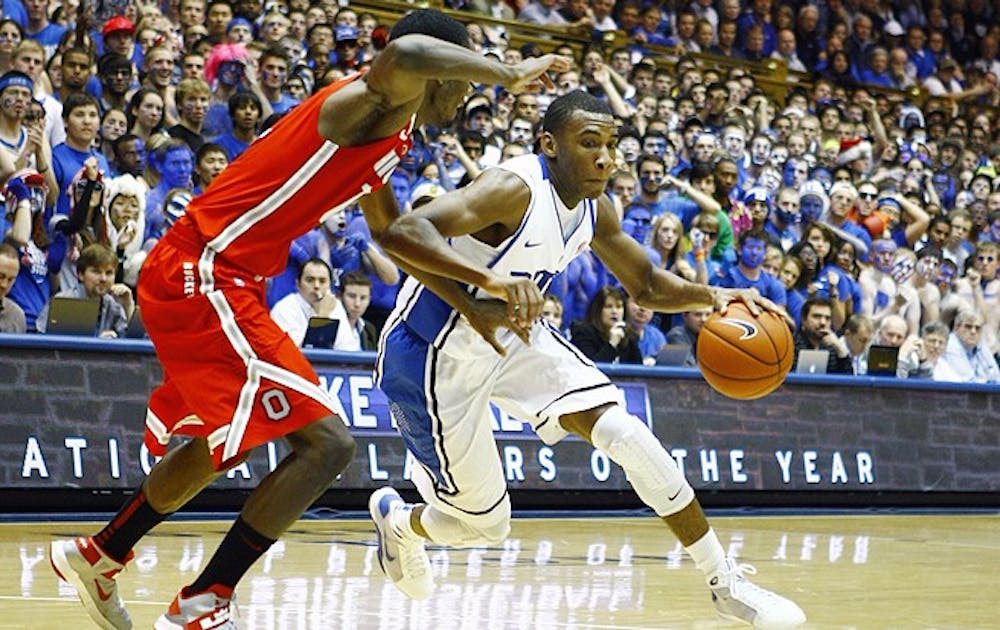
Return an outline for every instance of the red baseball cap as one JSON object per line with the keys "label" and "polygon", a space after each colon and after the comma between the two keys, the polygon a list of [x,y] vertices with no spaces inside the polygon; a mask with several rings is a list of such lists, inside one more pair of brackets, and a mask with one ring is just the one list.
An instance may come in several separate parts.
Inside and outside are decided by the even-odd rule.
{"label": "red baseball cap", "polygon": [[135,27],[129,19],[123,16],[114,16],[105,22],[102,29],[102,36],[107,36],[111,33],[125,31],[131,34],[135,33]]}

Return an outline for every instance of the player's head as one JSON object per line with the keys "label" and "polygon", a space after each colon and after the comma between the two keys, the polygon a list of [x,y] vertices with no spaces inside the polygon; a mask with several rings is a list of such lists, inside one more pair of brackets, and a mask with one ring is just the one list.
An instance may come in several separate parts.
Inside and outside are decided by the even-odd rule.
{"label": "player's head", "polygon": [[[471,48],[471,42],[466,27],[456,20],[437,11],[426,9],[421,9],[407,14],[394,25],[390,32],[390,41],[409,35],[415,34],[433,37],[466,48]],[[465,81],[453,81],[432,80],[427,82],[424,98],[418,113],[419,121],[438,126],[445,126],[457,116],[459,108],[469,94],[469,83]]]}
{"label": "player's head", "polygon": [[575,91],[559,97],[550,104],[543,119],[540,143],[542,152],[548,160],[549,166],[562,176],[557,178],[568,189],[559,191],[566,199],[579,197],[596,198],[602,194],[614,170],[614,161],[618,138],[617,128],[609,105],[584,91]]}
{"label": "player's head", "polygon": [[420,9],[409,13],[395,23],[390,32],[390,41],[409,34],[420,34],[444,40],[463,47],[469,48],[471,43],[467,29],[463,24],[441,12],[429,9]]}

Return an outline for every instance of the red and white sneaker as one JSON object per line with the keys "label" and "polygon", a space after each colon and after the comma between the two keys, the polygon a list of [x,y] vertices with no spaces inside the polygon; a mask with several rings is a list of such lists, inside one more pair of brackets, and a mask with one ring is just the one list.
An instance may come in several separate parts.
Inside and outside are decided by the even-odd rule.
{"label": "red and white sneaker", "polygon": [[55,540],[50,545],[50,562],[57,575],[76,589],[80,600],[90,616],[104,630],[128,630],[132,628],[132,621],[117,590],[116,576],[135,555],[130,551],[124,563],[120,563],[107,556],[90,537],[82,537],[72,540]]}
{"label": "red and white sneaker", "polygon": [[230,590],[217,584],[205,591],[197,593],[187,593],[186,588],[181,590],[169,606],[168,611],[155,622],[153,630],[237,630],[236,619],[236,607]]}

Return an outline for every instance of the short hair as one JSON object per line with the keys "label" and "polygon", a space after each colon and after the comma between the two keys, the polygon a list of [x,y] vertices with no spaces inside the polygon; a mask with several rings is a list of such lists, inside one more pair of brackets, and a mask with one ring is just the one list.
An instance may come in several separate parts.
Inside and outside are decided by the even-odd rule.
{"label": "short hair", "polygon": [[742,247],[749,239],[755,239],[765,244],[769,242],[767,234],[763,229],[750,229],[740,234],[738,241],[739,246]]}
{"label": "short hair", "polygon": [[714,167],[708,163],[694,163],[692,166],[688,174],[688,178],[693,184],[693,182],[706,179],[710,177],[714,177]]}
{"label": "short hair", "polygon": [[984,319],[982,315],[977,311],[972,309],[960,309],[956,316],[953,323],[953,328],[958,328],[963,324],[970,321],[977,321],[982,322]]}
{"label": "short hair", "polygon": [[115,52],[108,52],[100,57],[98,61],[98,75],[108,75],[120,69],[127,69],[131,72],[131,61],[125,56]]}
{"label": "short hair", "polygon": [[983,240],[978,243],[975,250],[975,254],[978,255],[984,252],[991,252],[995,253],[1000,252],[1000,243],[992,241],[987,241]]}
{"label": "short hair", "polygon": [[209,153],[220,153],[226,157],[229,162],[229,155],[224,146],[215,142],[206,142],[198,149],[195,155],[195,165]]}
{"label": "short hair", "polygon": [[[12,59],[16,59],[22,52],[29,51],[40,53],[44,61],[47,55],[43,46],[36,40],[29,38],[24,38],[17,46],[11,55]],[[18,25],[19,31],[21,27]]]}
{"label": "short hair", "polygon": [[263,51],[259,59],[259,64],[262,66],[266,58],[274,58],[282,60],[287,64],[291,64],[288,56],[283,49],[277,46],[272,46]]}
{"label": "short hair", "polygon": [[89,63],[93,61],[91,51],[86,48],[81,47],[77,46],[73,46],[63,51],[62,56],[62,63],[65,63],[66,57],[72,54],[77,54],[82,55],[86,57]]}
{"label": "short hair", "polygon": [[324,22],[317,22],[307,29],[306,34],[306,42],[309,42],[312,38],[315,32],[319,30],[329,30],[332,38],[334,34],[334,28],[331,24]]}
{"label": "short hair", "polygon": [[116,158],[119,157],[123,149],[125,143],[141,139],[137,135],[130,133],[126,133],[113,141],[112,142],[112,148]]}
{"label": "short hair", "polygon": [[930,334],[939,334],[945,337],[948,337],[950,331],[946,325],[940,321],[936,320],[927,323],[922,327],[920,333],[922,337]]}
{"label": "short hair", "polygon": [[464,130],[459,133],[459,138],[460,142],[473,142],[477,144],[482,148],[486,148],[487,140],[483,134],[477,131],[469,130]]}
{"label": "short hair", "polygon": [[211,90],[206,81],[200,78],[186,78],[179,82],[176,89],[176,96],[175,100],[178,105],[182,105],[185,100],[190,97],[204,96],[211,97]]}
{"label": "short hair", "polygon": [[691,221],[691,225],[702,230],[708,229],[709,230],[718,231],[720,227],[720,223],[716,215],[711,215],[702,213],[698,213]]}
{"label": "short hair", "polygon": [[[187,143],[177,138],[170,137],[165,139],[148,152],[153,160],[157,163],[161,163],[167,156],[169,152],[179,149],[184,149],[191,153],[191,149]],[[153,168],[156,168],[155,163]]]}
{"label": "short hair", "polygon": [[339,284],[342,293],[344,287],[349,285],[360,286],[367,286],[370,290],[373,286],[371,278],[363,272],[355,270],[340,275]]}
{"label": "short hair", "polygon": [[228,110],[230,117],[235,116],[236,110],[248,104],[255,106],[259,114],[262,114],[262,104],[258,96],[252,92],[236,92],[228,99]]}
{"label": "short hair", "polygon": [[467,48],[472,44],[467,29],[463,24],[439,11],[428,9],[420,9],[407,14],[395,23],[390,31],[390,41],[411,34],[421,34],[443,40]]}
{"label": "short hair", "polygon": [[546,292],[543,296],[543,303],[551,303],[557,306],[561,316],[564,312],[564,306],[560,297],[550,292]]}
{"label": "short hair", "polygon": [[609,106],[603,101],[581,90],[576,90],[555,99],[549,106],[545,114],[542,124],[542,129],[553,134],[558,133],[563,129],[575,112],[582,111],[609,116],[613,115]]}
{"label": "short hair", "polygon": [[812,309],[818,306],[822,306],[832,309],[833,308],[831,300],[829,298],[819,295],[815,295],[804,301],[801,311],[801,317],[803,321],[808,317]]}
{"label": "short hair", "polygon": [[111,248],[100,243],[94,243],[83,248],[77,261],[76,268],[79,274],[90,268],[105,267],[110,266],[116,268],[119,262],[117,255]]}
{"label": "short hair", "polygon": [[860,313],[857,313],[850,316],[847,320],[844,327],[844,331],[855,334],[864,329],[874,331],[874,324],[870,317]]}
{"label": "short hair", "polygon": [[916,259],[919,260],[931,257],[938,259],[939,261],[944,259],[944,253],[940,247],[933,245],[926,245],[916,253]]}
{"label": "short hair", "polygon": [[298,270],[297,281],[301,281],[305,269],[307,265],[314,264],[320,265],[327,270],[328,280],[333,284],[333,272],[331,266],[323,259],[317,257],[313,257],[302,263]]}
{"label": "short hair", "polygon": [[642,153],[636,160],[635,165],[636,173],[638,174],[644,164],[650,162],[657,164],[665,168],[665,164],[662,158],[657,155],[650,153]]}
{"label": "short hair", "polygon": [[62,117],[64,121],[67,121],[74,110],[84,107],[90,106],[94,107],[97,112],[100,113],[100,106],[97,100],[89,94],[83,93],[71,93],[64,99],[63,106]]}
{"label": "short hair", "polygon": [[5,242],[0,242],[0,256],[4,256],[16,260],[20,261],[20,256],[17,250],[14,246],[9,243]]}

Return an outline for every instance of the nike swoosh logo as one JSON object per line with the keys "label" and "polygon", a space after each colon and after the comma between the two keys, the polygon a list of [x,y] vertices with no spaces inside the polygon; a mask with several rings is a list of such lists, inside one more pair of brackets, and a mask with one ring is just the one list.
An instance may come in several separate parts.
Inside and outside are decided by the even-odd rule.
{"label": "nike swoosh logo", "polygon": [[729,317],[720,319],[721,323],[734,327],[742,331],[742,336],[738,339],[743,340],[755,337],[758,333],[758,329],[753,323]]}
{"label": "nike swoosh logo", "polygon": [[543,244],[544,243],[540,241],[538,242],[531,242],[529,241],[525,243],[525,248],[531,248],[539,246]]}
{"label": "nike swoosh logo", "polygon": [[376,524],[376,530],[379,540],[379,549],[380,555],[384,555],[385,559],[390,562],[394,562],[396,558],[391,555],[388,551],[387,547],[384,543],[384,537],[379,527]]}
{"label": "nike swoosh logo", "polygon": [[676,499],[679,495],[683,488],[683,487],[679,489],[673,495],[668,497],[668,501],[672,501]]}
{"label": "nike swoosh logo", "polygon": [[105,592],[102,588],[100,584],[95,580],[95,584],[98,596],[103,601],[107,601],[111,598],[111,593]]}

